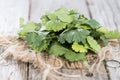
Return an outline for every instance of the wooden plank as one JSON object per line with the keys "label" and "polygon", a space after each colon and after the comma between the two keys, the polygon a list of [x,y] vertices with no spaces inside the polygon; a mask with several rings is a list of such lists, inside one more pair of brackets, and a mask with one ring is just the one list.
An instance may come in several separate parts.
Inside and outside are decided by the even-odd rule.
{"label": "wooden plank", "polygon": [[111,10],[113,14],[114,19],[113,17],[116,27],[118,27],[116,28],[120,30],[120,26],[119,28],[120,24],[120,18],[119,20],[120,14],[119,15],[120,11],[120,1],[119,0],[113,1],[115,0],[109,0],[106,2],[111,9]]}
{"label": "wooden plank", "polygon": [[[119,15],[120,11],[120,1],[118,0],[117,1],[115,0],[88,0],[89,5],[91,13],[92,13],[93,18],[94,18],[103,24],[103,25],[112,29],[119,29],[120,31],[120,26],[119,28],[120,24],[120,18],[119,20],[120,14]],[[119,68],[113,68],[107,67],[109,74],[111,80],[119,80],[120,78],[120,72],[119,74],[120,70]],[[120,54],[117,55],[120,56]],[[116,65],[114,64],[113,64],[111,65]],[[90,2],[92,1],[92,3]]]}
{"label": "wooden plank", "polygon": [[115,68],[107,67],[109,71],[110,79],[113,80],[120,80],[120,68]]}
{"label": "wooden plank", "polygon": [[108,80],[108,79],[104,65],[102,63],[102,67],[101,65],[99,72],[100,70],[99,74],[98,72],[93,72],[92,76],[87,76],[87,74],[89,74],[87,69],[68,69],[66,70],[67,69],[62,69],[62,72],[72,75],[76,75],[74,74],[79,75],[80,75],[80,78],[72,78],[64,79],[64,78],[61,80]]}
{"label": "wooden plank", "polygon": [[[111,12],[113,15],[114,24],[116,25],[116,29],[119,29],[120,31],[120,26],[119,28],[120,24],[120,18],[119,20],[120,14],[119,15],[120,11],[120,8],[119,10],[120,4],[119,5],[120,1],[117,1],[117,2],[114,0],[107,0],[109,1],[105,1],[106,5],[108,5],[110,7],[111,11]],[[109,69],[110,79],[113,80],[119,80],[120,78],[120,68],[115,68],[107,67],[108,71]],[[117,57],[114,57],[116,54],[113,55],[113,60],[114,59],[115,59],[119,61],[120,61],[120,59],[117,59]],[[120,56],[120,54],[117,54],[118,55],[116,56]],[[111,64],[114,65],[116,64]]]}
{"label": "wooden plank", "polygon": [[95,19],[99,22],[101,23],[99,24],[103,24],[102,25],[111,29],[116,29],[116,26],[114,21],[114,17],[110,8],[107,4],[106,2],[110,0],[107,0],[105,3],[105,0],[87,0],[89,8],[90,8],[91,15],[93,19]]}
{"label": "wooden plank", "polygon": [[17,62],[12,60],[8,60],[7,62],[3,64],[4,63],[0,64],[0,80],[27,80],[27,70],[26,65],[23,65],[25,64],[21,62]]}
{"label": "wooden plank", "polygon": [[0,0],[0,33],[2,33],[10,35],[13,34],[11,35],[16,35],[18,33],[19,27],[19,18],[21,17],[25,18],[26,21],[28,18],[28,11],[29,7],[28,9],[29,4],[29,0],[9,0],[11,1],[7,0]]}
{"label": "wooden plank", "polygon": [[28,80],[41,80],[42,78],[42,73],[40,69],[37,69],[35,68],[31,65],[29,65],[29,73]]}
{"label": "wooden plank", "polygon": [[[0,12],[1,10],[0,15],[0,33],[4,34],[5,35],[17,35],[19,27],[19,18],[22,17],[27,21],[28,19],[28,14],[29,4],[29,0],[0,0]],[[11,59],[10,61],[10,59],[6,60],[2,59],[4,60],[0,60],[0,80],[27,80],[27,65],[21,62],[18,62]],[[1,46],[0,48],[0,54],[2,53]]]}
{"label": "wooden plank", "polygon": [[45,12],[49,11],[53,11],[58,8],[61,7],[65,7],[69,9],[76,9],[80,12],[82,13],[80,14],[85,14],[88,18],[89,16],[88,12],[87,7],[84,0],[74,0],[76,1],[70,0],[50,0],[46,1],[42,0],[31,0],[32,5],[31,6],[31,16],[30,16],[32,21],[34,21],[39,22],[40,20],[41,15],[45,14]]}

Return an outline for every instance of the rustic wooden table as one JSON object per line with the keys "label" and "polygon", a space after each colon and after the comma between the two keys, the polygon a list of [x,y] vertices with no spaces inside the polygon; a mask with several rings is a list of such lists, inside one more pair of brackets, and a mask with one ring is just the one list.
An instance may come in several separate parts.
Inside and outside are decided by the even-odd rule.
{"label": "rustic wooden table", "polygon": [[[40,16],[44,14],[47,11],[52,11],[62,6],[67,8],[69,9],[73,8],[78,10],[80,13],[85,14],[88,18],[92,18],[95,19],[102,24],[102,25],[111,29],[119,29],[120,31],[120,0],[45,0],[47,1],[43,0],[0,0],[0,33],[7,34],[16,35],[18,31],[19,27],[19,18],[22,17],[27,21],[29,20],[37,22],[41,21],[40,20]],[[9,60],[10,65],[4,65],[0,65],[0,80],[40,80],[41,76],[40,70],[34,69],[31,65],[20,62],[16,62],[12,60],[11,61]],[[99,76],[96,72],[93,77],[86,77],[85,74],[86,72],[83,70],[73,70],[63,69],[60,71],[64,72],[67,72],[71,74],[79,73],[83,78],[84,79],[63,79],[66,80],[120,80],[120,68],[113,68],[107,67],[109,74],[99,74]],[[105,72],[106,72],[104,65],[100,68]],[[1,64],[1,61],[0,63]]]}

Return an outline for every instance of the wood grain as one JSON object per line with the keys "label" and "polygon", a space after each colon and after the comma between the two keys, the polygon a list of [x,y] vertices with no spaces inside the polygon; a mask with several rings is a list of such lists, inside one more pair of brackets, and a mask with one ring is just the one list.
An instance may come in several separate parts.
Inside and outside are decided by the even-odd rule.
{"label": "wood grain", "polygon": [[116,29],[116,26],[114,21],[114,17],[112,13],[111,9],[108,5],[107,2],[110,0],[105,1],[107,0],[87,0],[88,4],[91,14],[92,18],[97,20],[98,22],[104,26],[109,28],[110,29]]}
{"label": "wood grain", "polygon": [[[29,0],[0,0],[0,33],[4,34],[5,35],[17,35],[19,28],[19,18],[22,17],[27,21],[28,19],[29,2]],[[18,62],[11,59],[7,59],[9,60],[0,60],[0,80],[27,80],[27,66],[26,64],[22,62]],[[0,53],[1,55],[2,51],[0,48]]]}
{"label": "wood grain", "polygon": [[[119,28],[120,24],[120,18],[119,20],[120,14],[119,15],[120,11],[120,1],[118,0],[114,1],[116,0],[86,0],[88,1],[91,14],[94,19],[99,20],[97,21],[104,25],[105,26],[111,29],[119,29],[120,31],[120,26]],[[113,80],[119,80],[120,78],[120,72],[119,74],[120,70],[119,68],[115,68],[117,69],[113,68],[107,67],[109,74],[110,79]]]}
{"label": "wood grain", "polygon": [[74,0],[76,1],[70,0],[46,0],[48,1],[42,0],[31,0],[31,4],[32,2],[31,7],[31,13],[30,17],[32,21],[40,22],[38,21],[40,21],[40,17],[44,14],[46,13],[44,12],[53,11],[58,8],[61,7],[65,7],[69,9],[77,9],[81,14],[85,14],[88,18],[89,16],[89,15],[86,4],[85,0]]}
{"label": "wood grain", "polygon": [[30,0],[0,0],[0,33],[7,35],[17,35],[20,25],[19,27],[19,21],[20,17],[26,18],[24,19],[27,20],[28,18],[29,2],[28,1]]}

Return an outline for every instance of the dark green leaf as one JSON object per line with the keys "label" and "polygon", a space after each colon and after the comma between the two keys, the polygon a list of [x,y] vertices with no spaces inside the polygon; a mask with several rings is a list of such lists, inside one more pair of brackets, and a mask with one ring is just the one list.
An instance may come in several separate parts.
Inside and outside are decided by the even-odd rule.
{"label": "dark green leaf", "polygon": [[66,41],[69,43],[76,42],[80,42],[85,43],[86,41],[86,37],[91,33],[87,30],[83,29],[73,29],[75,30],[70,30],[60,35],[59,39],[57,40],[60,41],[62,43],[64,43]]}
{"label": "dark green leaf", "polygon": [[85,54],[83,53],[77,53],[70,51],[70,52],[65,54],[65,58],[72,62],[75,61],[85,60],[86,58]]}
{"label": "dark green leaf", "polygon": [[68,49],[55,42],[55,43],[52,44],[49,50],[50,53],[56,56],[60,56],[66,54],[66,53],[68,50]]}
{"label": "dark green leaf", "polygon": [[91,28],[96,29],[102,26],[95,20],[91,19],[89,20],[87,20],[83,23],[89,25]]}
{"label": "dark green leaf", "polygon": [[34,50],[38,52],[38,51],[42,51],[47,49],[49,45],[50,41],[51,40],[46,40],[46,35],[42,34],[39,35],[39,34],[32,32],[30,33],[28,33],[26,37],[27,41],[31,46]]}
{"label": "dark green leaf", "polygon": [[108,43],[108,41],[105,36],[105,35],[101,35],[100,38],[103,42],[103,43],[105,47]]}

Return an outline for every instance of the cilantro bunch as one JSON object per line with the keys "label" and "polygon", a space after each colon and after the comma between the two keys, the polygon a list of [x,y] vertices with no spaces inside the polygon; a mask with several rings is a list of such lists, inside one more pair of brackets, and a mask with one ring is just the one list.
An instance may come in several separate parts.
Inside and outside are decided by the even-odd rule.
{"label": "cilantro bunch", "polygon": [[[34,50],[37,52],[41,51],[45,51],[51,54],[62,57],[70,61],[74,61],[85,60],[87,52],[92,51],[90,52],[96,53],[100,51],[101,49],[101,45],[99,44],[103,44],[102,46],[108,45],[107,44],[107,38],[120,38],[120,33],[120,32],[116,30],[111,32],[107,29],[103,27],[95,20],[86,18],[85,16],[80,14],[75,10],[68,10],[65,8],[59,8],[53,12],[49,12],[42,16],[41,18],[41,22],[40,23],[30,22],[26,23],[28,24],[24,24],[24,20],[22,18],[20,21],[21,29],[19,32],[19,36],[21,37],[25,37],[28,43],[32,48]],[[116,36],[116,34],[119,35],[119,36]]]}

